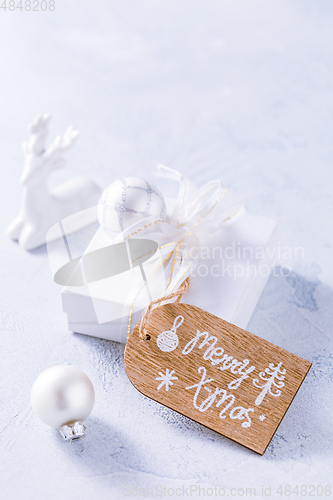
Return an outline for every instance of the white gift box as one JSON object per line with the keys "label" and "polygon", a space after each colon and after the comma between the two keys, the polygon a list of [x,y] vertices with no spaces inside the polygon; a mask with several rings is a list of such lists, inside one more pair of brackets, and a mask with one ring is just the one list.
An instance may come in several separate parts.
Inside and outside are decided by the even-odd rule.
{"label": "white gift box", "polygon": [[[224,227],[201,240],[200,260],[192,275],[190,288],[182,298],[182,302],[195,305],[242,328],[246,328],[271,272],[274,261],[274,250],[278,244],[278,223],[274,220],[247,213],[231,227]],[[61,291],[63,310],[67,315],[69,331],[120,342],[126,343],[128,318],[122,316],[124,297],[120,296],[110,301],[92,296],[92,290],[85,286],[72,287],[66,286]],[[115,319],[104,323],[98,323],[96,309],[97,300],[98,307],[113,310]],[[133,328],[142,316],[144,308],[137,304],[132,316],[131,327]],[[123,282],[126,277],[121,274],[112,278],[114,289],[124,291]]]}

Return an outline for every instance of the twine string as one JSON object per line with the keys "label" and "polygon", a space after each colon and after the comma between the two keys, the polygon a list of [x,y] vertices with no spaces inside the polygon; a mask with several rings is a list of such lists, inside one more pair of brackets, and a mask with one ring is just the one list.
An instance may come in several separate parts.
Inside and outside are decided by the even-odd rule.
{"label": "twine string", "polygon": [[152,310],[156,308],[163,302],[169,301],[176,298],[175,302],[179,302],[182,296],[188,289],[190,285],[190,277],[188,276],[177,290],[161,298],[159,298],[150,302],[140,322],[139,336],[145,341],[149,341],[151,337],[146,331],[146,327]]}

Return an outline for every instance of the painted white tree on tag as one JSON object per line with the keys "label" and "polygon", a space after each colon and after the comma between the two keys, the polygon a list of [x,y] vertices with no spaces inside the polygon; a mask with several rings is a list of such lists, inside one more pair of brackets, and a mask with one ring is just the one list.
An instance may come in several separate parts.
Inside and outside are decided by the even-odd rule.
{"label": "painted white tree on tag", "polygon": [[[260,379],[266,383],[260,385],[261,380],[257,379],[253,379],[253,385],[258,388],[262,388],[262,392],[258,396],[255,401],[255,403],[257,406],[261,404],[263,400],[267,393],[275,397],[279,397],[281,394],[281,388],[285,385],[283,381],[285,377],[286,369],[281,369],[282,363],[281,361],[278,365],[274,366],[274,363],[270,363],[268,368],[265,369],[265,372],[260,372],[259,375]],[[274,392],[272,391],[276,388]]]}

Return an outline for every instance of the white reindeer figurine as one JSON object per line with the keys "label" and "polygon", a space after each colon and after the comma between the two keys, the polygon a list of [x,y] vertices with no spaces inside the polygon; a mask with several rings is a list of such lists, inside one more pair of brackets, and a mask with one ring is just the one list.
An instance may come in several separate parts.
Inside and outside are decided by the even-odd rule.
{"label": "white reindeer figurine", "polygon": [[23,172],[20,181],[23,186],[23,197],[21,209],[19,214],[7,229],[7,233],[12,239],[17,240],[24,249],[31,250],[45,243],[46,234],[49,228],[68,216],[97,205],[100,194],[100,188],[90,180],[82,178],[76,178],[66,182],[49,192],[47,181],[48,177],[52,171],[62,168],[66,162],[63,157],[64,153],[73,145],[79,134],[71,125],[62,136],[57,136],[53,143],[46,149],[45,147],[51,115],[50,114],[37,115],[28,128],[30,135],[29,140],[22,145],[25,160]]}

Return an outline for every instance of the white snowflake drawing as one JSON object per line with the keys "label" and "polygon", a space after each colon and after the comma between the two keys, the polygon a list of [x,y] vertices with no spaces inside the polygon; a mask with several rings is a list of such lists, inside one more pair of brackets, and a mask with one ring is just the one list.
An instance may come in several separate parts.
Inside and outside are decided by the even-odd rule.
{"label": "white snowflake drawing", "polygon": [[167,391],[168,391],[170,386],[174,384],[173,383],[172,380],[176,380],[179,378],[176,376],[174,376],[175,370],[172,370],[166,369],[166,373],[164,375],[162,372],[158,372],[160,376],[156,378],[157,381],[161,381],[161,382],[157,388],[157,390],[159,390],[165,385],[166,392]]}
{"label": "white snowflake drawing", "polygon": [[259,418],[260,421],[264,421],[266,418],[266,416],[265,415],[261,415]]}

